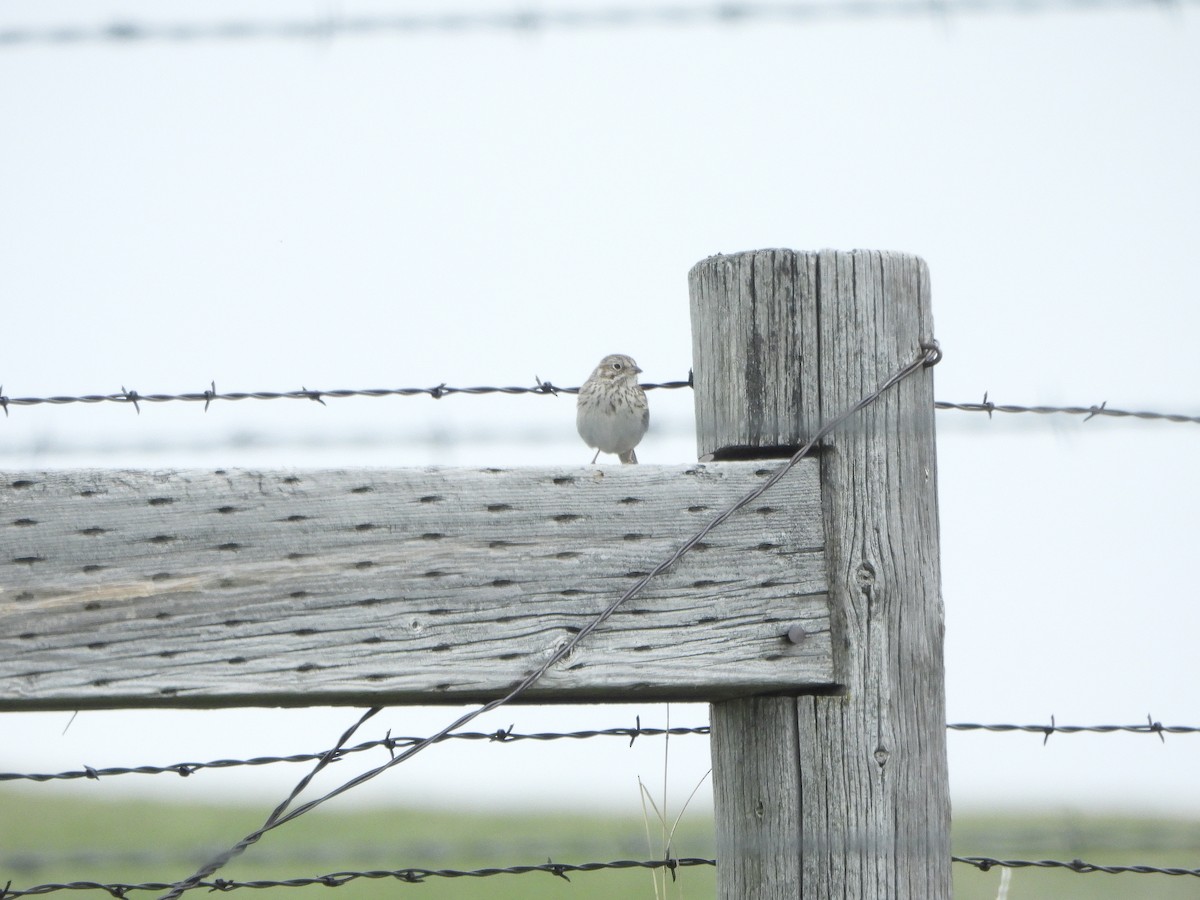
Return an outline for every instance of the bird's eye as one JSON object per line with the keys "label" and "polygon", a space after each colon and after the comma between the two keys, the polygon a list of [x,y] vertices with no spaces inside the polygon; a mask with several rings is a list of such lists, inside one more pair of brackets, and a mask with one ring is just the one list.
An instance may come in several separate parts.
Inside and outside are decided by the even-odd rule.
{"label": "bird's eye", "polygon": [[622,364],[619,362],[614,362],[611,367],[615,370],[619,370],[622,368]]}

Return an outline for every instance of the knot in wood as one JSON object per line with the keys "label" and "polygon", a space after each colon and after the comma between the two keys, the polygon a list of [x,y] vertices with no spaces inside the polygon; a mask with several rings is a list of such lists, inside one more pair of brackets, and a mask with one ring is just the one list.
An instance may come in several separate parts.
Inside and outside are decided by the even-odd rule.
{"label": "knot in wood", "polygon": [[863,561],[858,567],[855,574],[855,579],[858,586],[862,590],[866,590],[874,586],[876,579],[876,573],[874,568],[869,562]]}

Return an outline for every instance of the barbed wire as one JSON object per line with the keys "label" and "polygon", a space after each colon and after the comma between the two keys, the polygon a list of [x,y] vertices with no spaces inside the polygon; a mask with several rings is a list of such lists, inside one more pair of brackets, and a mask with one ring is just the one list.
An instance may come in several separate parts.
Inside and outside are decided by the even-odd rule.
{"label": "barbed wire", "polygon": [[[86,765],[83,769],[48,774],[0,772],[0,782],[18,780],[41,782],[60,780],[91,779],[129,774],[175,774],[186,777],[202,770],[316,761],[328,754],[328,750],[317,753],[307,753],[284,756],[265,756],[246,759],[223,759],[206,762],[187,762],[161,766],[145,766],[94,768]],[[710,726],[658,728],[641,726],[639,717],[636,726],[567,732],[516,733],[511,727],[493,732],[454,732],[441,736],[435,743],[448,740],[461,740],[505,744],[527,741],[542,742],[561,740],[582,740],[607,737],[628,739],[630,748],[639,737],[706,735],[710,733]],[[389,734],[386,738],[363,742],[354,746],[342,748],[336,755],[336,759],[382,747],[390,752],[425,741],[425,737],[393,737]]]}
{"label": "barbed wire", "polygon": [[[331,751],[247,758],[231,758],[202,762],[183,762],[160,766],[148,765],[98,768],[86,765],[81,769],[50,773],[0,772],[0,782],[23,780],[37,782],[86,779],[93,780],[131,774],[153,775],[172,774],[187,777],[203,770],[263,766],[281,763],[301,763],[319,760]],[[630,748],[639,737],[710,735],[710,726],[683,726],[667,728],[642,727],[638,716],[635,726],[560,732],[521,733],[513,731],[513,726],[492,732],[452,732],[437,738],[434,743],[458,740],[505,744],[527,741],[542,742],[617,737],[628,740]],[[1164,725],[1148,716],[1146,724],[1122,725],[1057,725],[1053,714],[1049,725],[1015,724],[947,723],[946,728],[953,731],[1022,732],[1043,734],[1045,744],[1051,734],[1093,733],[1098,734],[1125,733],[1156,735],[1165,742],[1165,734],[1200,734],[1200,726]],[[385,738],[367,741],[338,750],[333,762],[357,753],[383,748],[390,752],[420,743],[428,738],[411,736],[393,736],[389,734]]]}
{"label": "barbed wire", "polygon": [[[283,391],[218,392],[214,382],[203,392],[145,394],[122,387],[119,392],[103,394],[15,397],[6,397],[0,384],[0,405],[7,417],[9,406],[18,406],[117,403],[130,404],[140,414],[140,403],[203,402],[205,412],[214,401],[303,399],[325,404],[325,399],[426,396],[436,399],[458,394],[473,395],[504,394],[510,395],[533,394],[556,396],[560,394],[578,394],[580,387],[561,387],[535,376],[535,386],[494,386],[452,387],[444,383],[431,387],[417,387],[317,390],[303,387],[299,390]],[[641,384],[644,390],[676,389],[692,387],[692,377],[690,372],[687,380]]]}
{"label": "barbed wire", "polygon": [[64,45],[98,42],[129,45],[155,41],[174,42],[276,40],[331,40],[336,37],[382,34],[408,36],[432,33],[454,35],[493,31],[529,33],[552,30],[630,29],[640,27],[691,27],[699,25],[742,26],[765,22],[798,24],[839,19],[945,17],[956,14],[1009,13],[1031,14],[1058,11],[1103,11],[1125,9],[1181,7],[1196,0],[838,0],[834,2],[765,3],[728,1],[715,3],[610,6],[587,9],[521,9],[508,12],[460,12],[382,16],[333,16],[294,20],[154,23],[116,19],[104,25],[65,25],[0,29],[0,48],[39,44]]}
{"label": "barbed wire", "polygon": [[541,664],[505,694],[465,713],[435,734],[405,749],[387,762],[359,774],[320,796],[289,810],[290,804],[322,769],[329,764],[362,724],[382,710],[380,706],[369,709],[341,737],[335,746],[270,814],[263,825],[211,860],[187,878],[173,884],[161,900],[175,900],[238,856],[267,833],[404,762],[434,743],[482,715],[517,699],[537,683],[552,668],[572,653],[593,632],[611,617],[625,603],[640,594],[656,577],[670,568],[703,541],[706,536],[742,509],[756,501],[802,461],[821,440],[859,412],[874,403],[886,392],[918,371],[937,364],[943,357],[936,341],[931,339],[920,343],[920,352],[908,363],[895,371],[871,392],[820,426],[806,444],[781,464],[755,488],[724,509],[578,630]]}
{"label": "barbed wire", "polygon": [[[287,399],[315,401],[324,406],[327,399],[402,397],[427,396],[435,400],[454,395],[535,395],[550,396],[579,394],[579,386],[563,387],[535,375],[533,386],[482,386],[456,387],[443,383],[430,387],[368,388],[352,389],[306,389],[283,391],[252,391],[218,392],[214,380],[208,389],[198,392],[172,393],[144,393],[122,387],[119,392],[69,395],[11,397],[4,394],[0,384],[0,407],[8,417],[10,406],[28,406],[114,403],[132,405],[140,415],[140,403],[203,403],[205,413],[214,401],[273,400]],[[1105,401],[1087,406],[1074,405],[1068,406],[1001,404],[991,401],[986,391],[981,402],[958,402],[934,401],[936,410],[986,413],[990,420],[994,413],[1083,416],[1085,421],[1098,417],[1131,418],[1182,423],[1200,424],[1200,415],[1131,410],[1109,407]],[[690,370],[686,380],[642,383],[643,390],[674,390],[694,387],[693,374]]]}
{"label": "barbed wire", "polygon": [[946,725],[949,730],[965,731],[980,730],[991,732],[1022,732],[1044,734],[1043,744],[1045,745],[1052,734],[1096,733],[1100,734],[1117,733],[1157,734],[1165,744],[1165,734],[1193,734],[1200,733],[1200,726],[1165,726],[1148,715],[1147,724],[1129,725],[1090,725],[1078,726],[1070,725],[1058,726],[1053,715],[1049,725],[984,724],[966,723],[953,723]]}
{"label": "barbed wire", "polygon": [[[49,776],[28,776],[40,780],[61,777],[83,777],[153,771],[187,775],[199,768],[272,762],[319,760],[317,765],[268,818],[266,825],[204,868],[191,878],[177,883],[109,884],[82,882],[41,885],[13,892],[10,881],[0,892],[0,900],[61,890],[103,890],[118,898],[133,890],[167,890],[167,897],[177,897],[185,890],[203,886],[213,890],[321,885],[335,887],[363,878],[391,879],[417,883],[432,877],[481,877],[542,871],[567,879],[566,873],[618,868],[675,868],[694,865],[717,865],[714,860],[692,858],[643,861],[624,860],[576,865],[548,862],[542,865],[468,870],[410,868],[393,870],[347,871],[311,878],[270,881],[203,880],[210,874],[267,831],[395,765],[432,743],[453,738],[499,742],[618,736],[632,740],[646,734],[707,734],[708,728],[642,729],[639,719],[636,727],[564,733],[516,734],[510,729],[489,733],[450,730],[520,695],[653,577],[671,566],[715,527],[770,488],[818,441],[851,415],[873,402],[885,391],[922,366],[934,363],[936,351],[930,351],[891,377],[872,394],[823,427],[812,440],[758,488],[724,512],[597,617],[547,662],[505,697],[473,711],[433,736],[422,738],[387,738],[348,747],[343,746],[360,726],[380,709],[369,709],[330,750],[320,754],[172,766],[157,769],[93,770]],[[384,745],[394,757],[387,763],[359,776],[318,799],[285,813],[287,807],[321,769],[348,754]],[[1198,733],[1200,729],[1192,726],[1164,726],[1148,716],[1146,725],[1058,726],[1052,715],[1050,725],[949,723],[948,730],[1024,731],[1044,734],[1044,743],[1052,733],[1127,733],[1163,734]],[[988,871],[992,867],[1056,867],[1080,873],[1098,872],[1200,876],[1200,869],[1134,865],[1108,866],[1081,861],[1023,860],[954,856],[953,861]],[[982,404],[936,404],[939,409],[996,412],[1057,412],[1088,415],[1122,415],[1199,422],[1200,418],[1128,412],[1097,407],[1000,407],[988,402],[986,395]],[[154,395],[143,397],[122,388],[122,394],[93,398],[57,398],[61,402],[98,402],[102,400],[163,402],[168,399],[201,400],[224,399],[274,399],[291,396],[321,401],[309,391],[272,395],[216,395],[214,390],[200,395]],[[410,389],[437,398],[446,393],[553,393],[556,389],[547,382],[534,388]],[[329,396],[379,396],[388,393],[409,393],[408,388],[384,392],[335,392]],[[688,387],[690,381],[652,387]],[[393,752],[400,747],[407,748],[398,758]],[[7,414],[8,398],[0,398]]]}
{"label": "barbed wire", "polygon": [[935,402],[935,408],[939,410],[952,410],[972,412],[985,412],[990,419],[993,413],[1028,413],[1042,415],[1052,414],[1083,415],[1085,422],[1096,416],[1127,417],[1148,420],[1163,420],[1171,422],[1200,424],[1200,417],[1181,414],[1146,411],[1132,411],[1107,407],[1107,400],[1092,406],[1049,406],[1043,405],[1033,406],[991,403],[986,392],[981,403],[955,403],[939,401]]}
{"label": "barbed wire", "polygon": [[[681,868],[719,866],[716,859],[698,857],[673,857],[659,860],[621,860],[575,864],[547,862],[543,864],[480,868],[475,870],[411,868],[384,870],[344,870],[320,876],[275,880],[262,879],[249,881],[222,879],[198,882],[195,886],[213,891],[225,892],[241,889],[293,888],[313,886],[340,887],[361,879],[379,880],[384,879],[416,884],[431,878],[475,878],[536,873],[546,873],[570,881],[568,873],[629,869],[667,869],[673,876]],[[1123,865],[1107,865],[1082,861],[1003,859],[991,857],[951,856],[951,862],[971,866],[985,873],[994,868],[1060,868],[1080,874],[1150,874],[1200,877],[1200,869],[1133,864]],[[0,889],[0,900],[47,894],[67,890],[101,890],[120,900],[132,891],[160,891],[173,886],[166,882],[114,883],[87,881],[41,884],[13,890],[10,881]]]}
{"label": "barbed wire", "polygon": [[1157,874],[1200,877],[1200,869],[1192,869],[1173,867],[1163,867],[1144,865],[1104,865],[1086,862],[1078,859],[1070,861],[1040,860],[999,859],[988,857],[965,857],[953,856],[952,862],[970,865],[986,872],[994,867],[1017,868],[1037,867],[1048,868],[1061,868],[1083,874],[1091,873],[1124,874]]}
{"label": "barbed wire", "polygon": [[[388,870],[341,871],[315,877],[274,880],[241,881],[222,879],[196,882],[195,887],[224,892],[245,888],[256,889],[287,887],[296,888],[316,885],[339,887],[360,879],[387,879],[416,884],[431,878],[476,878],[500,875],[520,875],[538,872],[550,874],[569,881],[568,873],[637,868],[648,869],[668,869],[673,875],[681,868],[717,865],[714,859],[691,857],[671,858],[657,860],[621,860],[577,864],[557,863],[549,860],[543,864],[484,868],[472,870],[409,868]],[[50,893],[65,890],[101,890],[120,900],[131,891],[160,891],[172,888],[173,884],[160,882],[130,883],[106,883],[87,881],[43,884],[13,891],[10,880],[7,886],[0,887],[0,900]]]}

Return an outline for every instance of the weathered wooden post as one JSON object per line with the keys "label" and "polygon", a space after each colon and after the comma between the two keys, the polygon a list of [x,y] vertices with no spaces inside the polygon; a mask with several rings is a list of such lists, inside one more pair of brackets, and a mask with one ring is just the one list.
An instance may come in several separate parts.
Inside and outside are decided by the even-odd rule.
{"label": "weathered wooden post", "polygon": [[[837,688],[829,693],[727,700],[712,704],[712,742],[720,898],[862,898],[930,900],[950,897],[950,848],[932,376],[928,368],[906,379],[822,443],[819,452]],[[690,271],[698,442],[701,459],[753,459],[788,455],[819,428],[920,353],[920,343],[933,337],[927,266],[915,256],[869,251],[811,253],[769,250],[708,258]]]}

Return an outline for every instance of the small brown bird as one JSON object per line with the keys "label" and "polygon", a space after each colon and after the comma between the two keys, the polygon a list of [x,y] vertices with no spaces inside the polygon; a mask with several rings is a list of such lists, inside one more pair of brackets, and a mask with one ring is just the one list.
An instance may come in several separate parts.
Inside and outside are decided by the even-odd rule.
{"label": "small brown bird", "polygon": [[617,454],[622,464],[634,464],[638,462],[634,449],[647,431],[649,420],[648,402],[644,391],[638,384],[637,377],[642,371],[631,357],[621,354],[610,354],[603,359],[580,389],[577,401],[577,430],[588,446],[597,448],[593,465],[601,452]]}

